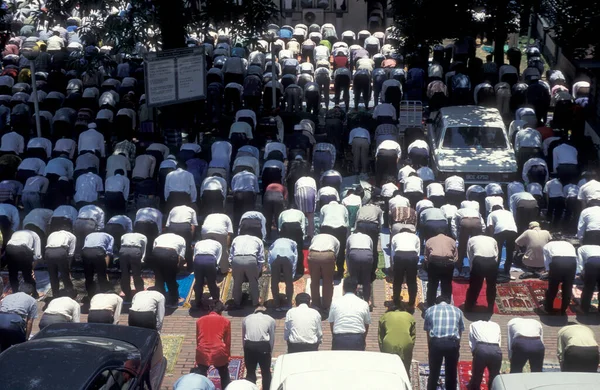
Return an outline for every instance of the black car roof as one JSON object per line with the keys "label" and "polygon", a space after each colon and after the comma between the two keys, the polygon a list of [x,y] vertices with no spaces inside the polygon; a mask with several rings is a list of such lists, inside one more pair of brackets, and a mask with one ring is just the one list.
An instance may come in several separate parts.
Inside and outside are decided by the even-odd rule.
{"label": "black car roof", "polygon": [[2,389],[11,390],[62,390],[66,389],[81,390],[88,388],[88,383],[94,379],[98,373],[112,367],[126,367],[137,373],[140,367],[140,355],[138,349],[126,342],[91,336],[67,336],[36,339],[9,348],[0,355],[0,372],[2,372]]}

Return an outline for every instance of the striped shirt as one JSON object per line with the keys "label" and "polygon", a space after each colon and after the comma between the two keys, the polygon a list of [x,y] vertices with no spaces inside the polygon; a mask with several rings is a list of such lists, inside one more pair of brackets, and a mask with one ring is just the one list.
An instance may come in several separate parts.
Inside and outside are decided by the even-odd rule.
{"label": "striped shirt", "polygon": [[460,339],[461,335],[464,330],[464,324],[462,311],[456,307],[443,302],[426,309],[425,316],[424,330],[428,332],[430,337],[435,338],[443,338]]}

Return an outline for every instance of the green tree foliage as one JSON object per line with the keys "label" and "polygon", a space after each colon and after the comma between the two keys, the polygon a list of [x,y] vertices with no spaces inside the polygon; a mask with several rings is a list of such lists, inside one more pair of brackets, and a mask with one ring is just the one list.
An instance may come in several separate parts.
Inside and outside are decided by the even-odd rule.
{"label": "green tree foliage", "polygon": [[564,0],[542,1],[542,15],[547,17],[553,24],[552,28],[562,49],[568,54],[578,59],[591,57],[596,59],[600,58],[600,0],[576,1]]}

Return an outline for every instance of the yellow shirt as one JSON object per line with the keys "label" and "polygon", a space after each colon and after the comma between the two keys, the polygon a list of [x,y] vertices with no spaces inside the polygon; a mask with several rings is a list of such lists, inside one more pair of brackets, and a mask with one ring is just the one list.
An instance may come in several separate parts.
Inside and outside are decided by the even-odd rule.
{"label": "yellow shirt", "polygon": [[558,332],[557,352],[559,360],[562,364],[564,354],[567,350],[569,348],[573,346],[586,347],[597,347],[598,343],[595,339],[594,332],[587,326],[577,324],[563,327]]}

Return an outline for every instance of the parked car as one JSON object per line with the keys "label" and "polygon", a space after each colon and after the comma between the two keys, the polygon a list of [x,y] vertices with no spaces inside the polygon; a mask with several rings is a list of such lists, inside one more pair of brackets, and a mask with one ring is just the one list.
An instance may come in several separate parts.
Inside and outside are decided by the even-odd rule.
{"label": "parked car", "polygon": [[71,323],[49,325],[28,341],[9,348],[0,355],[0,371],[2,375],[2,389],[9,390],[146,390],[160,389],[167,363],[163,355],[161,340],[157,331],[142,328],[102,324]]}
{"label": "parked car", "polygon": [[508,374],[498,375],[492,383],[491,390],[535,390],[539,389],[550,390],[597,390],[600,386],[600,374],[596,373],[545,372],[543,373],[530,373]]}
{"label": "parked car", "polygon": [[428,126],[428,140],[432,152],[433,170],[436,176],[436,180],[444,180],[447,176],[457,175],[462,176],[467,184],[487,184],[491,182],[508,183],[517,179],[517,164],[514,152],[508,140],[506,127],[498,110],[494,108],[488,108],[477,106],[455,106],[441,108]]}
{"label": "parked car", "polygon": [[389,390],[411,390],[411,384],[402,361],[398,355],[373,352],[353,351],[316,351],[281,355],[276,359],[270,390],[301,390],[310,389],[319,390],[323,389],[332,390],[362,390],[366,389]]}

